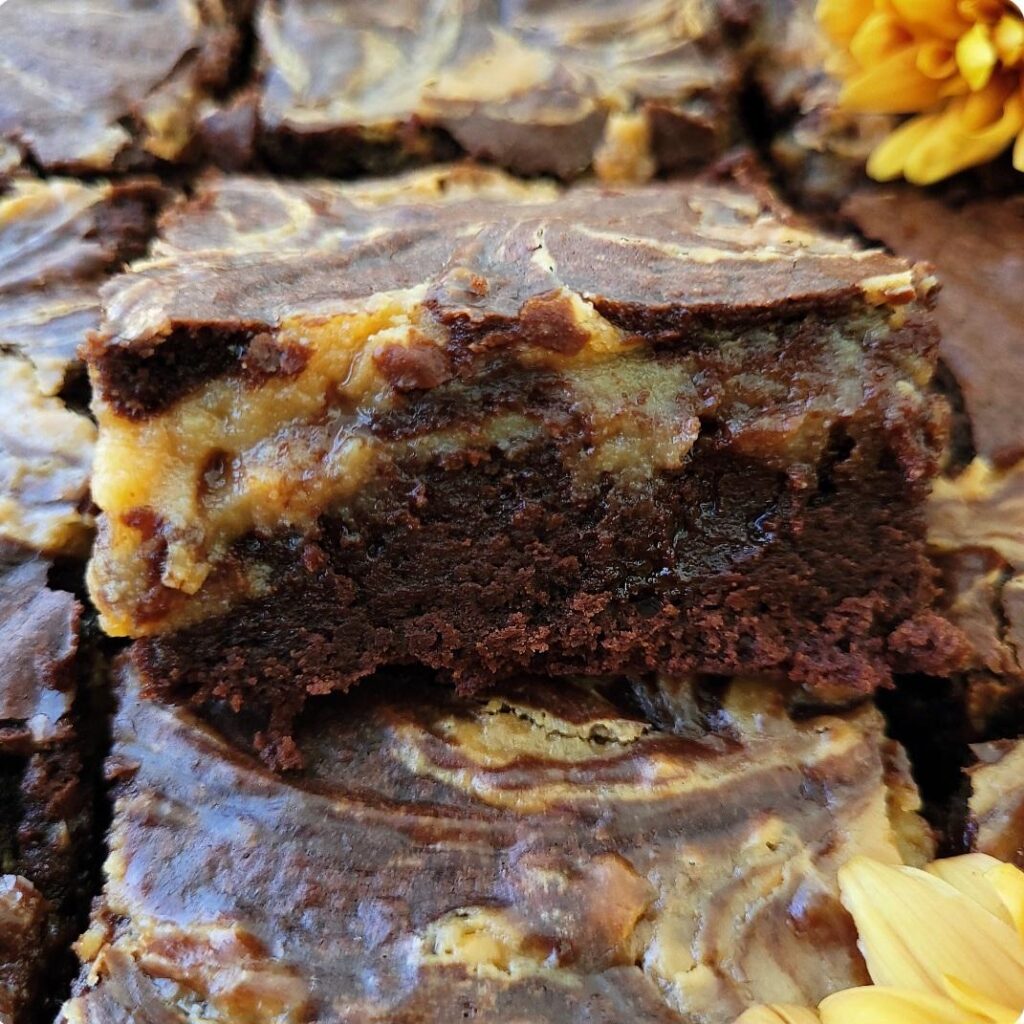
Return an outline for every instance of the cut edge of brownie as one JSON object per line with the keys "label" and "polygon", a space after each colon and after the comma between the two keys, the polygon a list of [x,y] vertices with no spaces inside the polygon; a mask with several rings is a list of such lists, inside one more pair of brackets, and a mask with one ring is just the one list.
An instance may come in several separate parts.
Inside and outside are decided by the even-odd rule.
{"label": "cut edge of brownie", "polygon": [[[105,514],[89,584],[108,631],[147,636],[134,655],[156,690],[244,704],[259,689],[272,693],[268,756],[287,759],[287,724],[309,694],[344,687],[386,663],[423,662],[467,686],[515,672],[763,671],[805,683],[818,701],[849,699],[890,683],[892,670],[943,671],[962,656],[956,631],[931,611],[934,576],[923,555],[921,507],[944,439],[943,404],[928,392],[937,339],[927,312],[933,281],[901,261],[808,232],[760,192],[697,183],[617,192],[574,190],[552,198],[447,205],[440,226],[408,204],[368,215],[303,185],[293,190],[326,225],[308,253],[212,250],[171,248],[107,289],[107,322],[88,350],[106,451],[99,458],[94,493]],[[170,437],[174,475],[123,474],[136,445],[154,455]],[[231,427],[263,445],[238,451],[207,411],[244,401]],[[341,280],[352,296],[292,309],[291,292],[328,296]],[[280,464],[266,440],[286,429],[288,454]],[[187,423],[207,423],[198,454],[189,445]],[[330,360],[351,350],[365,357],[342,373]],[[645,260],[661,267],[670,249],[680,260],[644,278]],[[755,225],[762,248],[751,251],[741,224]],[[215,217],[216,195],[197,206],[198,218]],[[631,568],[611,564],[626,537]],[[317,470],[321,445],[339,471]],[[634,237],[613,233],[631,212]],[[783,606],[802,594],[802,620]],[[706,564],[686,553],[693,544],[706,548]],[[471,235],[451,253],[445,230],[460,238]],[[148,380],[135,406],[123,397]]]}

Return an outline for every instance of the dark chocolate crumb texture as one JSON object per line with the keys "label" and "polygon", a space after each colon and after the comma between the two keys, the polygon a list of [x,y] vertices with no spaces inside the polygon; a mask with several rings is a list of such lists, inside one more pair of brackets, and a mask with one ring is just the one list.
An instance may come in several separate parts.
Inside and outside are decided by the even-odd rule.
{"label": "dark chocolate crumb texture", "polygon": [[866,854],[890,863],[926,861],[932,846],[903,757],[873,707],[792,721],[777,689],[742,681],[716,687],[550,685],[520,680],[486,696],[459,698],[447,688],[397,675],[312,707],[295,734],[306,768],[281,778],[187,709],[140,699],[138,678],[127,668],[108,769],[115,801],[104,892],[77,950],[85,962],[78,990],[63,1010],[66,1024],[185,1024],[190,1021],[329,1024],[426,1024],[467,1019],[559,1024],[642,1022],[728,1024],[751,1002],[774,1000],[811,1004],[829,992],[868,980],[852,924],[838,900],[836,871],[851,855]]}
{"label": "dark chocolate crumb texture", "polygon": [[592,169],[608,180],[644,179],[659,171],[691,169],[718,157],[736,135],[742,66],[732,38],[743,5],[704,0],[661,0],[500,3],[489,0],[349,0],[265,0],[257,16],[258,118],[262,154],[274,166],[291,171],[333,173],[390,168],[467,153],[522,174],[547,174],[567,179]]}
{"label": "dark chocolate crumb texture", "polygon": [[80,607],[72,595],[48,588],[46,561],[31,561],[20,564],[0,564],[0,1022],[22,1024],[41,1019],[46,1000],[57,998],[58,986],[70,979],[69,945],[81,926],[80,916],[87,907],[92,859],[92,819],[91,786],[83,771],[83,749],[77,714]]}
{"label": "dark chocolate crumb texture", "polygon": [[720,184],[663,185],[619,192],[509,183],[497,173],[457,169],[350,187],[214,179],[166,217],[156,258],[106,285],[104,323],[87,350],[100,431],[92,495],[104,514],[88,578],[106,631],[140,638],[136,661],[154,689],[273,707],[272,734],[280,737],[307,694],[345,687],[382,664],[421,661],[468,687],[520,671],[557,675],[647,670],[786,673],[819,700],[851,700],[889,682],[893,666],[943,671],[959,646],[951,626],[927,611],[934,594],[924,544],[923,505],[944,439],[944,404],[930,393],[937,337],[927,306],[933,283],[899,260],[809,232],[768,197]]}

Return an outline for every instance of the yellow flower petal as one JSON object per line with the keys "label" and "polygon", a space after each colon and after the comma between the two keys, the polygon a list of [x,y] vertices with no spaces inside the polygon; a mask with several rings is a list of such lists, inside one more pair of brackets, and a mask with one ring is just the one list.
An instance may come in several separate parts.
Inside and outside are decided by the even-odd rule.
{"label": "yellow flower petal", "polygon": [[853,37],[863,22],[874,10],[874,0],[819,0],[816,10],[816,19],[828,35],[839,44],[847,44]]}
{"label": "yellow flower petal", "polygon": [[955,1003],[944,996],[877,987],[865,987],[842,991],[826,998],[819,1007],[822,1024],[992,1024],[984,1019],[965,1011]]}
{"label": "yellow flower petal", "polygon": [[889,12],[877,11],[868,17],[858,29],[848,46],[850,54],[864,68],[868,68],[879,63],[913,43],[913,36],[903,24]]}
{"label": "yellow flower petal", "polygon": [[990,1024],[1016,1024],[1018,1014],[1015,1010],[1001,1005],[966,983],[956,978],[945,978],[945,985],[949,998],[966,1012],[983,1020]]}
{"label": "yellow flower petal", "polygon": [[969,24],[958,12],[956,0],[892,0],[892,7],[906,20],[929,29],[948,41],[955,41],[968,29]]}
{"label": "yellow flower petal", "polygon": [[820,1024],[820,1019],[814,1010],[804,1007],[785,1005],[775,1005],[771,1006],[759,1006],[747,1009],[733,1024]]}
{"label": "yellow flower petal", "polygon": [[1014,147],[1012,161],[1015,169],[1024,173],[1024,131],[1018,135]]}
{"label": "yellow flower petal", "polygon": [[1024,127],[1024,107],[1019,96],[1014,96],[1006,103],[1001,116],[994,122],[982,128],[973,127],[977,119],[969,102],[981,93],[966,99],[952,101],[947,109],[908,155],[904,169],[906,179],[915,184],[928,185],[970,167],[988,162],[1004,151]]}
{"label": "yellow flower petal", "polygon": [[910,154],[932,129],[932,125],[938,120],[938,115],[922,115],[906,122],[894,131],[880,143],[870,155],[867,165],[867,172],[871,178],[877,181],[889,181],[901,177]]}
{"label": "yellow flower petal", "polygon": [[917,50],[916,59],[916,65],[919,71],[927,77],[933,79],[948,79],[957,72],[957,65],[954,48],[947,42],[936,40],[921,42]]}
{"label": "yellow flower petal", "polygon": [[979,22],[963,35],[957,43],[955,52],[957,64],[972,90],[976,91],[984,87],[990,79],[998,61],[998,55],[988,26]]}
{"label": "yellow flower petal", "polygon": [[941,997],[945,996],[944,978],[969,972],[970,982],[1001,1004],[1024,1007],[1024,940],[1015,930],[944,881],[916,868],[892,867],[859,856],[839,870],[842,902],[854,918],[870,976],[876,985],[902,988]]}
{"label": "yellow flower petal", "polygon": [[991,869],[984,878],[992,885],[1009,914],[1019,934],[1024,938],[1024,872],[1009,863],[1001,863]]}
{"label": "yellow flower petal", "polygon": [[1014,921],[995,888],[985,877],[987,872],[999,866],[1000,862],[994,858],[984,854],[978,853],[940,859],[927,865],[925,870],[951,885],[1009,925],[1014,925]]}
{"label": "yellow flower petal", "polygon": [[957,0],[957,9],[961,16],[971,22],[978,21],[985,21],[992,22],[999,18],[1005,9],[1005,0]]}
{"label": "yellow flower petal", "polygon": [[865,113],[912,113],[925,110],[939,99],[941,83],[922,74],[917,67],[917,54],[915,46],[908,46],[878,63],[855,74],[846,83],[840,95],[840,104],[850,111]]}
{"label": "yellow flower petal", "polygon": [[1005,66],[1010,66],[1019,62],[1024,55],[1024,19],[1017,17],[1013,17],[1007,14],[1000,19],[993,33],[993,40],[1001,62]]}

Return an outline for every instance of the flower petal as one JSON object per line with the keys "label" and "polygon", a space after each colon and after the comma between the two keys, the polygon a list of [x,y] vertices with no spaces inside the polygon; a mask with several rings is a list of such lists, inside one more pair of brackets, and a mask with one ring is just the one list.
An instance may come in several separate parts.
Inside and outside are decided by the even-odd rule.
{"label": "flower petal", "polygon": [[1024,19],[1006,14],[1001,18],[996,27],[993,35],[993,39],[1001,61],[1006,66],[1010,66],[1019,62],[1024,55]]}
{"label": "flower petal", "polygon": [[960,38],[956,46],[956,62],[972,90],[977,91],[985,86],[990,79],[998,61],[998,54],[988,26],[979,22]]}
{"label": "flower petal", "polygon": [[925,870],[948,883],[968,897],[988,910],[1007,924],[1014,925],[1013,919],[991,882],[984,878],[987,872],[999,866],[1001,862],[985,854],[977,853],[941,859],[926,865]]}
{"label": "flower petal", "polygon": [[915,184],[928,185],[970,167],[985,163],[999,155],[1013,141],[1024,126],[1024,106],[1019,95],[1008,100],[998,119],[983,127],[976,127],[978,106],[970,101],[987,99],[980,93],[964,99],[953,101],[928,133],[917,144],[907,158],[904,170],[906,179]]}
{"label": "flower petal", "polygon": [[867,171],[870,177],[877,181],[887,181],[895,179],[903,175],[907,159],[918,143],[925,138],[938,118],[938,115],[921,115],[906,122],[894,131],[878,145],[871,154],[867,164]]}
{"label": "flower petal", "polygon": [[969,24],[958,12],[956,0],[891,0],[893,8],[906,20],[931,30],[946,40],[953,41],[957,39],[969,28]]}
{"label": "flower petal", "polygon": [[787,1005],[773,1005],[771,1006],[758,1006],[747,1009],[733,1024],[821,1024],[818,1014],[810,1008]]}
{"label": "flower petal", "polygon": [[913,42],[913,36],[901,22],[889,12],[877,11],[867,18],[859,28],[849,44],[849,50],[854,59],[864,68],[868,68],[884,60]]}
{"label": "flower petal", "polygon": [[920,44],[917,50],[916,61],[918,70],[927,77],[933,79],[947,79],[957,72],[957,64],[954,49],[945,41],[931,40]]}
{"label": "flower petal", "polygon": [[985,1019],[967,1012],[945,996],[878,987],[864,987],[842,991],[826,998],[819,1007],[822,1024],[992,1024]]}
{"label": "flower petal", "polygon": [[1012,864],[1002,863],[989,870],[985,877],[995,890],[1010,916],[1019,934],[1024,938],[1024,873]]}
{"label": "flower petal", "polygon": [[838,43],[847,44],[854,36],[862,23],[874,10],[874,0],[819,0],[815,14],[816,19],[828,35]]}
{"label": "flower petal", "polygon": [[854,918],[870,976],[876,985],[903,988],[944,998],[944,977],[969,972],[971,983],[1002,1004],[1024,1007],[1024,940],[1015,930],[949,884],[921,870],[908,867],[891,867],[859,856],[847,864],[839,872],[842,902]]}
{"label": "flower petal", "polygon": [[850,111],[865,113],[912,113],[928,109],[940,96],[942,83],[923,74],[917,67],[917,46],[909,45],[853,75],[845,84],[840,97],[840,104]]}
{"label": "flower petal", "polygon": [[947,977],[944,981],[949,998],[965,1011],[992,1024],[1016,1024],[1018,1012],[1008,1007],[1003,1006],[959,979]]}
{"label": "flower petal", "polygon": [[1024,132],[1019,133],[1014,146],[1013,153],[1013,165],[1016,170],[1024,172]]}

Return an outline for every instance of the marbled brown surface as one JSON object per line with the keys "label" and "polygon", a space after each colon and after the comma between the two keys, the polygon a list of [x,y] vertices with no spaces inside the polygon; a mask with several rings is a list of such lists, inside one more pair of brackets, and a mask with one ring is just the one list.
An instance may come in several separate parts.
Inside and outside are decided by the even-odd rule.
{"label": "marbled brown surface", "polygon": [[199,106],[211,90],[226,83],[239,42],[237,19],[249,4],[242,0],[101,0],[11,0],[0,6],[0,143],[14,164],[22,158],[51,172],[103,174],[187,158]]}
{"label": "marbled brown surface", "polygon": [[68,949],[87,903],[93,854],[91,780],[82,759],[83,739],[78,730],[79,642],[81,606],[72,595],[48,586],[49,562],[37,560],[19,563],[0,562],[0,1020],[7,1024],[26,1024],[43,1019],[68,977]]}
{"label": "marbled brown surface", "polygon": [[734,133],[742,68],[729,38],[733,25],[723,12],[743,7],[704,0],[649,0],[628,4],[594,0],[573,4],[463,0],[333,3],[329,0],[265,0],[257,20],[262,78],[258,112],[269,158],[282,166],[344,171],[449,156],[461,150],[521,173],[571,178],[591,168],[613,180],[645,178],[658,170],[679,170],[706,163],[724,149]]}
{"label": "marbled brown surface", "polygon": [[969,771],[971,789],[969,826],[975,847],[980,851],[1024,867],[1024,739],[1003,739],[975,745],[974,750],[977,762]]}
{"label": "marbled brown surface", "polygon": [[79,993],[63,1010],[68,1022],[185,1022],[194,1011],[210,1021],[432,1021],[468,1018],[533,1022],[730,1021],[743,1006],[759,1000],[814,1001],[831,990],[866,980],[851,924],[837,900],[835,870],[849,856],[862,851],[889,861],[926,857],[929,848],[901,757],[872,709],[791,721],[776,693],[746,682],[713,689],[654,685],[605,694],[590,686],[513,685],[502,693],[467,700],[401,675],[314,709],[297,735],[307,768],[283,777],[272,774],[190,713],[140,699],[130,672],[124,680],[108,774],[114,784],[115,812],[103,899],[80,949],[87,958]]}
{"label": "marbled brown surface", "polygon": [[82,369],[77,350],[100,322],[99,289],[105,278],[145,250],[165,190],[153,179],[88,183],[58,178],[43,181],[19,177],[0,196],[0,548],[82,556],[88,551],[93,525],[88,491],[96,427],[81,408],[70,407],[60,394],[81,385]]}

